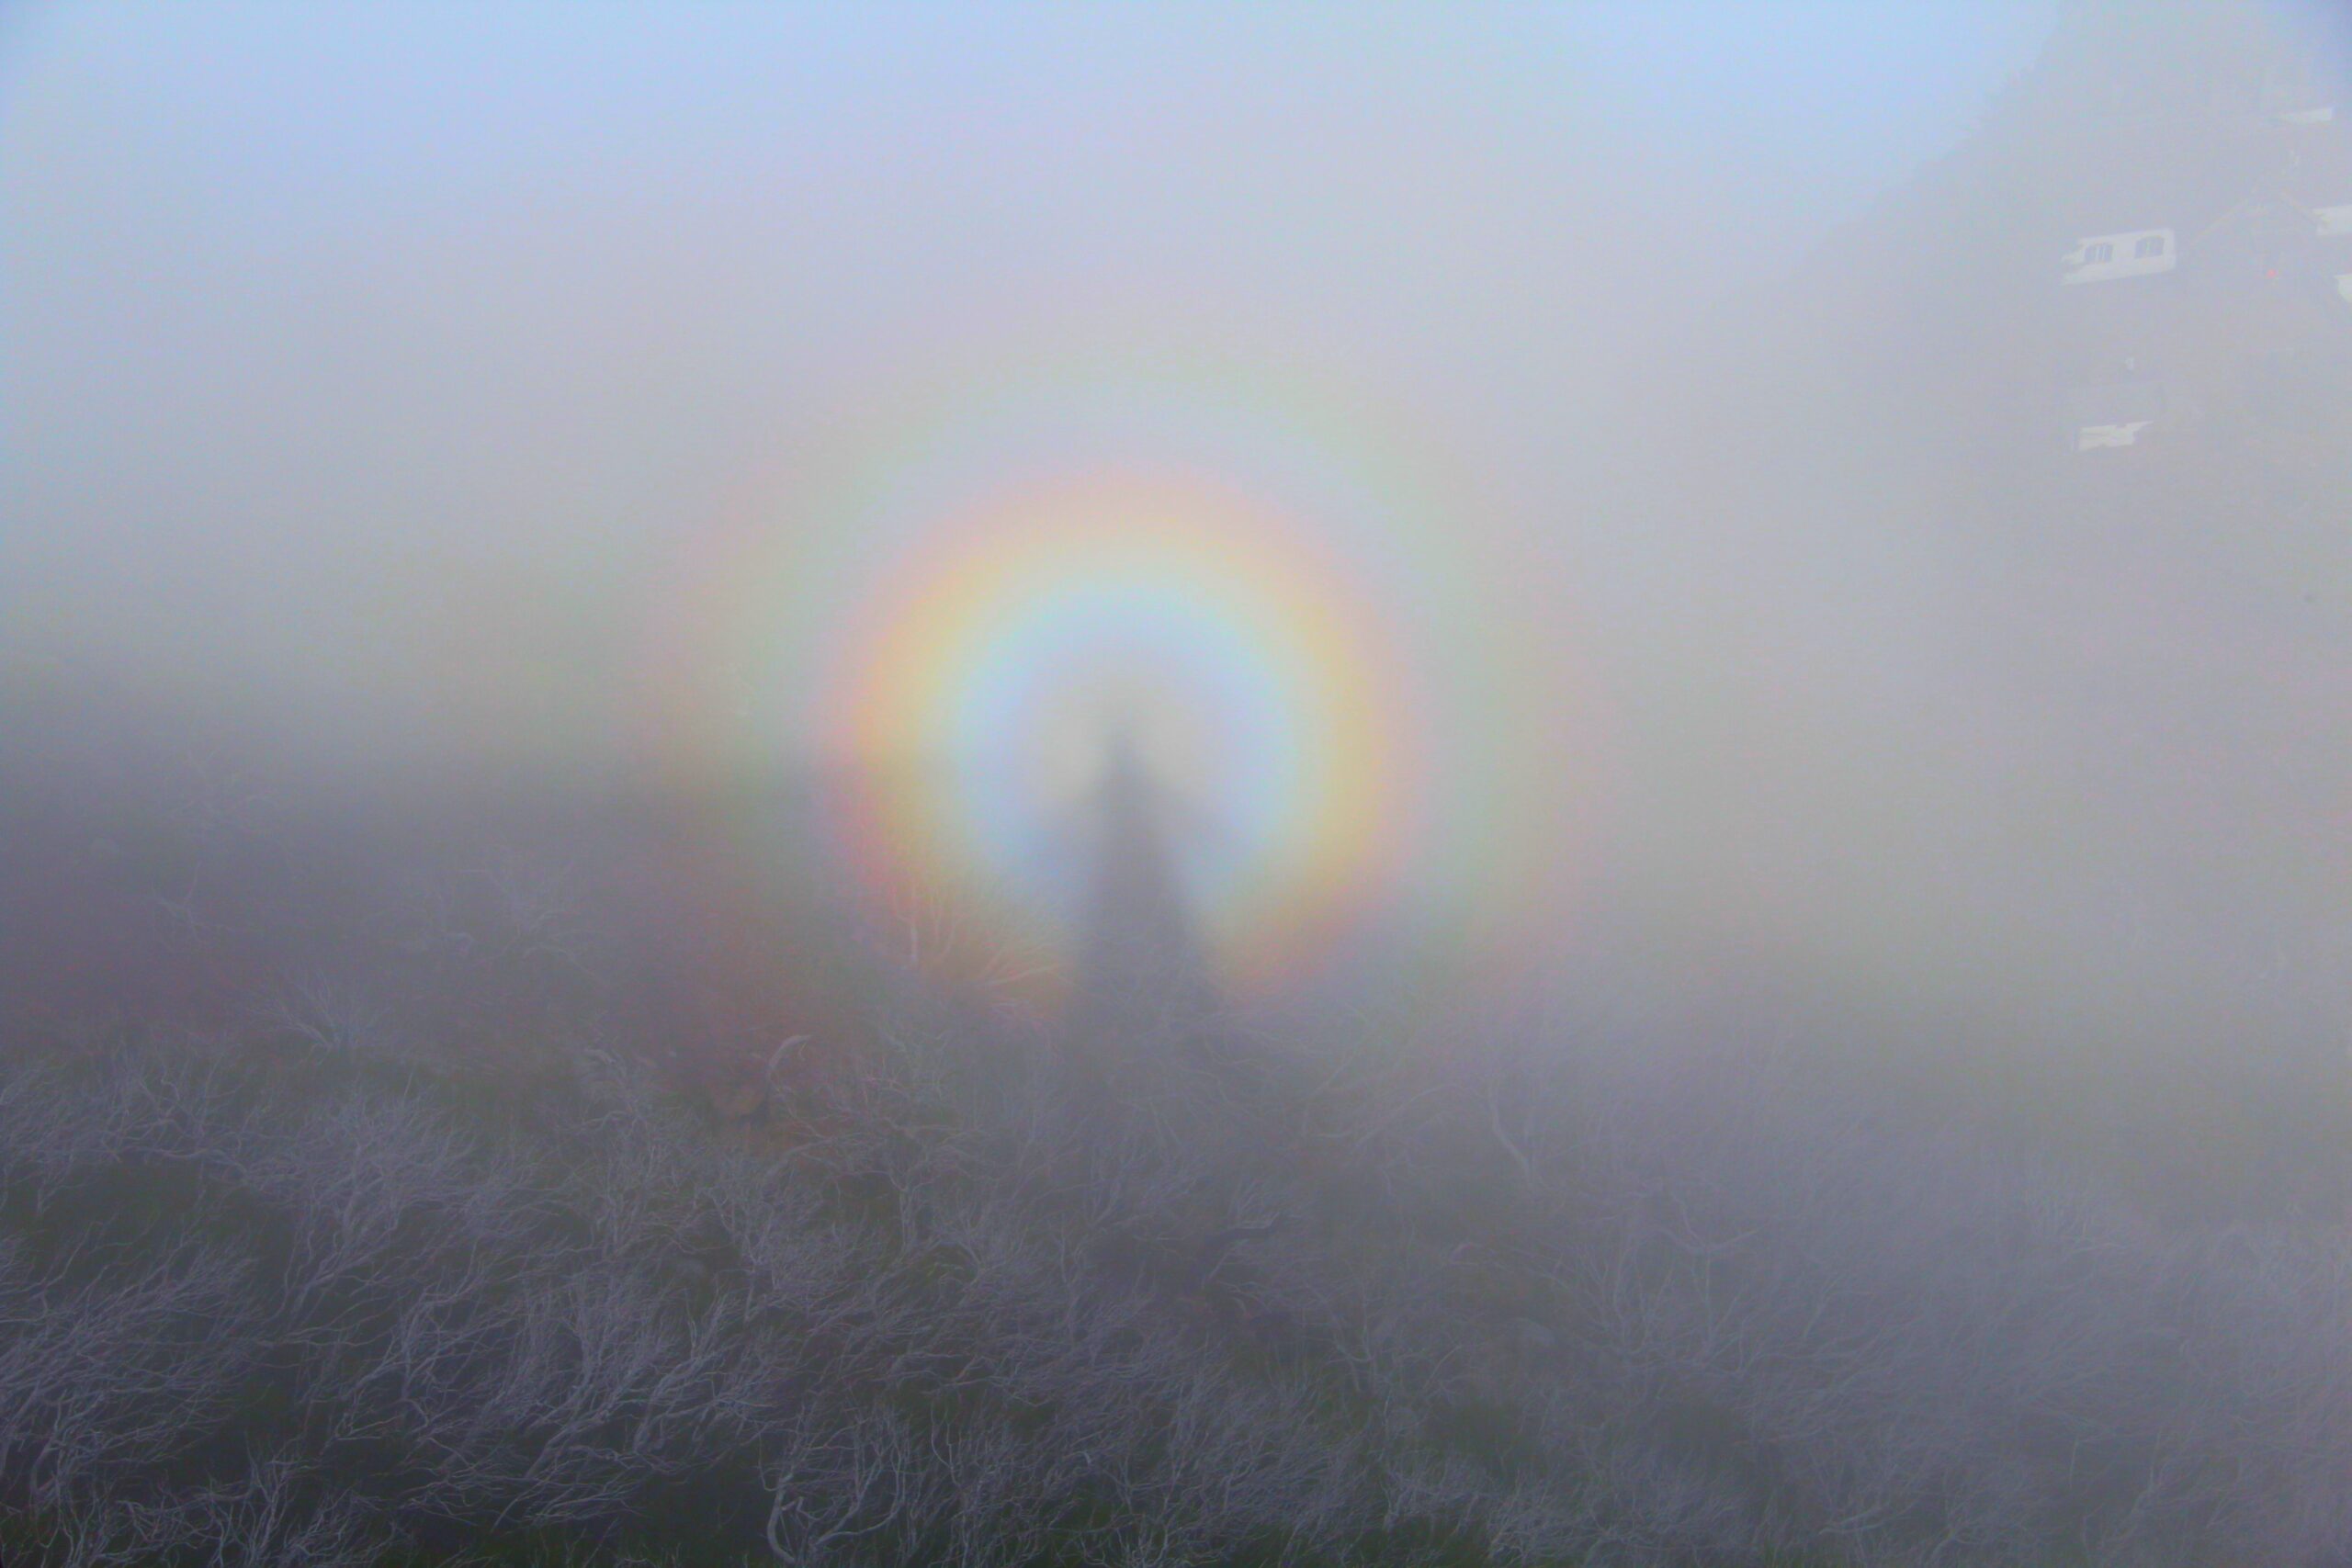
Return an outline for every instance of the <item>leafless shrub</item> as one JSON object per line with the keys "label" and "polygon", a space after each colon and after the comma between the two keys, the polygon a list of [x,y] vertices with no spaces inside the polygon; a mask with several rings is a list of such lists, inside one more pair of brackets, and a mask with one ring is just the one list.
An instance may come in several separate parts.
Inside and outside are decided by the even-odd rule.
{"label": "leafless shrub", "polygon": [[[1086,1117],[1046,1092],[961,1102],[887,1050],[848,1074],[805,1137],[712,1140],[621,1055],[584,1061],[580,1092],[509,1121],[469,1117],[401,1079],[298,1072],[282,1089],[250,1054],[187,1039],[53,1061],[0,1060],[0,1497],[58,1520],[57,1561],[359,1561],[403,1527],[605,1534],[690,1495],[734,1497],[743,1548],[789,1562],[1193,1561],[1276,1547],[1295,1558],[1482,1553],[1496,1562],[1736,1560],[1776,1550],[1867,1562],[2028,1562],[2057,1540],[2102,1564],[2240,1558],[2323,1564],[2352,1540],[2344,1475],[2352,1472],[2352,1257],[2306,1228],[2160,1232],[2053,1171],[1994,1156],[1962,1132],[1889,1121],[1800,1078],[1770,1077],[1710,1103],[1628,1097],[1598,1108],[1530,1079],[1334,1074],[1302,1116],[1317,1157],[1381,1170],[1349,1192],[1378,1220],[1323,1216],[1318,1177],[1115,1106]],[[80,1195],[99,1176],[160,1200],[135,1245]],[[223,1438],[264,1461],[163,1474]],[[247,1411],[248,1380],[272,1366],[280,1414]],[[342,1504],[313,1486],[369,1456]]]}
{"label": "leafless shrub", "polygon": [[240,1366],[251,1355],[253,1322],[242,1292],[243,1272],[235,1260],[187,1242],[145,1260],[116,1260],[69,1250],[36,1269],[19,1244],[0,1252],[0,1472],[9,1490],[34,1507],[59,1511],[177,1447],[191,1432],[205,1429],[226,1410]]}
{"label": "leafless shrub", "polygon": [[1052,948],[1003,917],[1001,903],[976,887],[927,886],[900,889],[881,919],[868,922],[865,939],[871,949],[886,956],[914,994],[948,992],[967,1000],[976,998],[991,1010],[1016,1007],[1023,991],[1054,979],[1062,964]]}
{"label": "leafless shrub", "polygon": [[297,1044],[329,1058],[381,1057],[399,1047],[401,1034],[391,1010],[356,987],[316,975],[289,981],[252,1010],[251,1024],[259,1033]]}
{"label": "leafless shrub", "polygon": [[479,863],[460,870],[425,869],[405,878],[393,903],[399,950],[449,969],[482,968],[545,961],[584,973],[592,958],[579,882],[570,868],[499,845]]}
{"label": "leafless shrub", "polygon": [[326,1495],[318,1477],[290,1458],[280,1456],[261,1461],[238,1481],[209,1486],[193,1498],[175,1521],[184,1536],[183,1549],[202,1552],[201,1561],[220,1568],[362,1568],[380,1555],[359,1510],[349,1502]]}
{"label": "leafless shrub", "polygon": [[813,1568],[870,1551],[872,1539],[917,1526],[936,1483],[903,1420],[886,1412],[851,1422],[839,1432],[819,1435],[804,1421],[763,1473],[771,1499],[764,1532],[767,1544],[776,1562]]}
{"label": "leafless shrub", "polygon": [[174,1512],[102,1495],[77,1496],[51,1515],[52,1526],[36,1561],[47,1568],[108,1568],[154,1560],[154,1556],[179,1544],[181,1534]]}

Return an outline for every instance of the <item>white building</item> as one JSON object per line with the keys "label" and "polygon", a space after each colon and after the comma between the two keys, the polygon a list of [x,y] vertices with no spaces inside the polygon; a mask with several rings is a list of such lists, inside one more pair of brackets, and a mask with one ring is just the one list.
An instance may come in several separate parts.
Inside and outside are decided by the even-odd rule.
{"label": "white building", "polygon": [[2171,272],[2177,265],[2178,248],[2175,231],[2169,227],[2120,231],[2081,238],[2062,259],[2062,283],[2069,285],[2107,281]]}

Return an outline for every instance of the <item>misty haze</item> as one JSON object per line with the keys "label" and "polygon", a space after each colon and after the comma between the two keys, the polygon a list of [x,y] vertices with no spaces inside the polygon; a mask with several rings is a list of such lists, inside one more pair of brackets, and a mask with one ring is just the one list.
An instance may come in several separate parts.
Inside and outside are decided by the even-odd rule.
{"label": "misty haze", "polygon": [[1242,1565],[2352,1568],[2352,15],[2329,0],[1633,0],[1510,6],[48,0],[0,9],[0,1563],[56,1565]]}

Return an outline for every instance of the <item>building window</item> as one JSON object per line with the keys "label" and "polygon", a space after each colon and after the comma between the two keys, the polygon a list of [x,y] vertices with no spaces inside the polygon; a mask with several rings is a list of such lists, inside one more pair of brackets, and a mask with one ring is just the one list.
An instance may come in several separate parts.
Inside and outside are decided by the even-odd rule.
{"label": "building window", "polygon": [[2084,265],[2096,265],[2112,262],[2114,254],[2113,246],[2110,243],[2101,242],[2086,246],[2084,253]]}
{"label": "building window", "polygon": [[2133,253],[2135,259],[2144,259],[2161,256],[2165,252],[2165,237],[2160,234],[2143,237],[2136,242]]}

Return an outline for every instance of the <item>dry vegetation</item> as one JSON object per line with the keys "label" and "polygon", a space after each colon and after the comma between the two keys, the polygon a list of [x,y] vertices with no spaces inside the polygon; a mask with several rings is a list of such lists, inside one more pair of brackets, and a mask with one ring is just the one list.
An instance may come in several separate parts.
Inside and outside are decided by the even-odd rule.
{"label": "dry vegetation", "polygon": [[[1043,1038],[898,971],[850,1043],[773,1042],[722,1097],[686,1086],[599,991],[561,977],[607,967],[551,902],[515,895],[513,942],[444,928],[440,988],[311,978],[273,987],[230,1024],[21,1030],[0,1061],[0,1534],[10,1562],[353,1563],[432,1561],[899,1562],[2344,1562],[2352,1541],[2352,1259],[2340,1235],[2293,1226],[2159,1230],[2083,1187],[1783,1064],[1693,1075],[1680,1089],[1578,1068],[1573,1041],[1406,1053]],[[537,1055],[469,1052],[455,992],[532,1004]]]}

